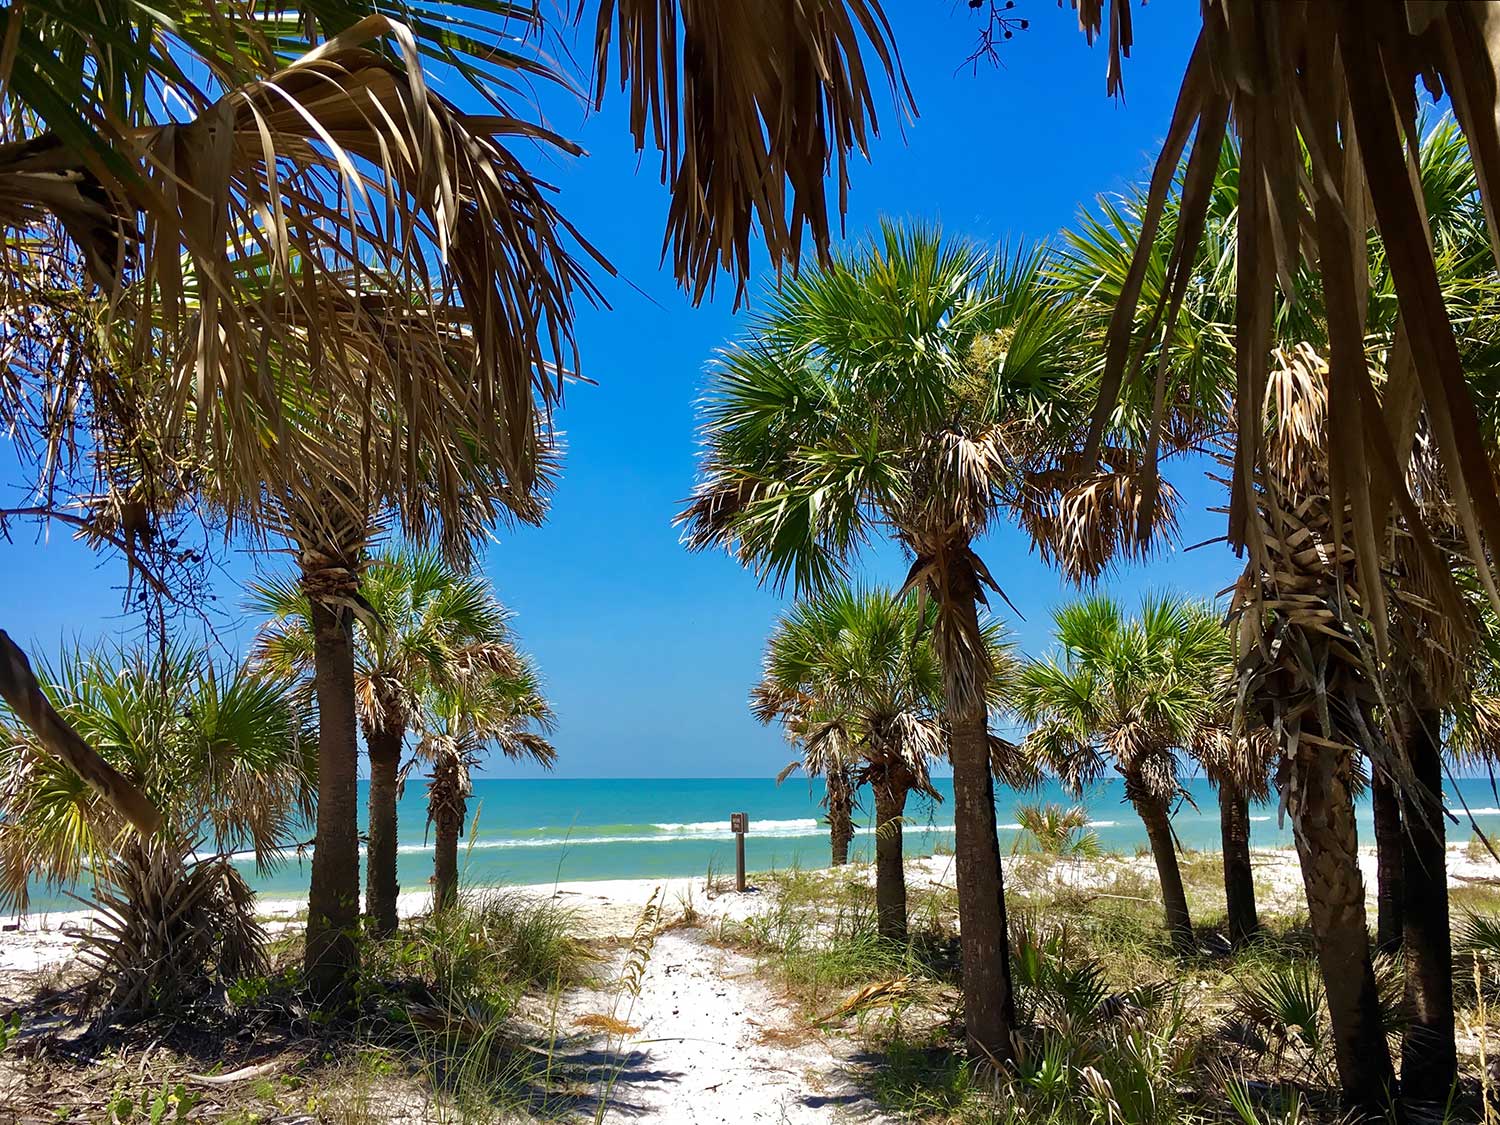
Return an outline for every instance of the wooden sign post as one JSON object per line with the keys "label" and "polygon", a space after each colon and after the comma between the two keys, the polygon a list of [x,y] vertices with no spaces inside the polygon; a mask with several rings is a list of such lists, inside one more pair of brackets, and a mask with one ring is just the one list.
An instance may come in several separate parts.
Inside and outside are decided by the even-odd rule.
{"label": "wooden sign post", "polygon": [[748,830],[748,814],[743,812],[731,813],[731,830],[735,833],[736,841],[736,890],[743,893],[746,889],[745,836]]}

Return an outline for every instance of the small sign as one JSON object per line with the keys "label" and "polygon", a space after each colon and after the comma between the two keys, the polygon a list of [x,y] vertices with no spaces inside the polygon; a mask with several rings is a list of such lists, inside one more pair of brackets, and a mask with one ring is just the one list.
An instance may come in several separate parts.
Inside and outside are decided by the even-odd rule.
{"label": "small sign", "polygon": [[744,833],[748,832],[748,814],[743,812],[731,813],[731,831],[737,833]]}

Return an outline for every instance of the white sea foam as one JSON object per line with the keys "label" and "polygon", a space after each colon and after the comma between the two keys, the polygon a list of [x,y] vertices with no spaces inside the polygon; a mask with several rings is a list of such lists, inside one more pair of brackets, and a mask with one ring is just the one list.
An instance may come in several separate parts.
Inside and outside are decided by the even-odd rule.
{"label": "white sea foam", "polygon": [[[820,829],[820,822],[812,817],[795,819],[751,821],[752,832],[764,835],[787,835],[796,830],[795,835]],[[686,834],[709,834],[727,832],[726,821],[722,820],[679,823],[668,822],[656,823],[650,826],[664,833]]]}
{"label": "white sea foam", "polygon": [[[618,844],[656,844],[690,842],[732,842],[735,835],[722,825],[715,825],[714,829],[698,828],[682,832],[659,832],[654,834],[578,835],[552,835],[524,838],[491,838],[460,842],[460,849],[561,848]],[[751,822],[750,839],[799,839],[820,837],[826,830],[815,820]],[[952,834],[954,825],[909,824],[905,830],[908,835]],[[398,846],[398,851],[404,853],[431,853],[432,844],[407,844]],[[868,825],[856,827],[856,834],[869,835],[872,830]],[[765,829],[774,824],[778,826],[774,831]],[[1003,826],[1014,830],[1018,825]]]}

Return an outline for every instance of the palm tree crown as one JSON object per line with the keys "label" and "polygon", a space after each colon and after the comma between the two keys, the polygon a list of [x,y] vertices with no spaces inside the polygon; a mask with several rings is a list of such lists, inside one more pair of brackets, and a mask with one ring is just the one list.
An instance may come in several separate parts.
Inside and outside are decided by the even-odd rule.
{"label": "palm tree crown", "polygon": [[[356,697],[365,733],[389,721],[404,726],[418,716],[428,689],[440,690],[459,682],[474,663],[511,650],[510,613],[496,599],[484,576],[463,573],[430,549],[404,548],[376,556],[367,567],[358,589],[369,610],[360,620],[355,653]],[[314,637],[309,622],[307,596],[294,578],[279,575],[251,584],[250,608],[270,617],[257,642],[257,658],[267,666],[305,679],[312,671]]]}
{"label": "palm tree crown", "polygon": [[1179,793],[1177,753],[1187,751],[1207,726],[1223,718],[1229,641],[1224,625],[1206,605],[1167,595],[1143,598],[1138,616],[1128,619],[1117,602],[1100,594],[1060,607],[1053,615],[1060,656],[1031,662],[1023,668],[1016,696],[1017,711],[1035,727],[1023,746],[1048,767],[1076,794],[1102,778],[1111,766],[1126,778],[1128,787],[1154,799],[1170,800]]}

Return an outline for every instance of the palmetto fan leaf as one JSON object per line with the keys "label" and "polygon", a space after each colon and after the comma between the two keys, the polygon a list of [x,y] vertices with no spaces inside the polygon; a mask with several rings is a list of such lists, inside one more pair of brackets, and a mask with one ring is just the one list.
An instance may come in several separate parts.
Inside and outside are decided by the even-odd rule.
{"label": "palmetto fan leaf", "polygon": [[1128,619],[1113,600],[1099,594],[1059,607],[1053,616],[1060,655],[1026,664],[1018,680],[1016,709],[1034,727],[1022,746],[1035,760],[1051,769],[1077,794],[1115,768],[1125,778],[1127,795],[1164,803],[1179,793],[1177,753],[1189,750],[1207,727],[1224,719],[1229,640],[1219,620],[1205,607],[1180,598],[1157,596],[1144,598],[1137,616]]}

